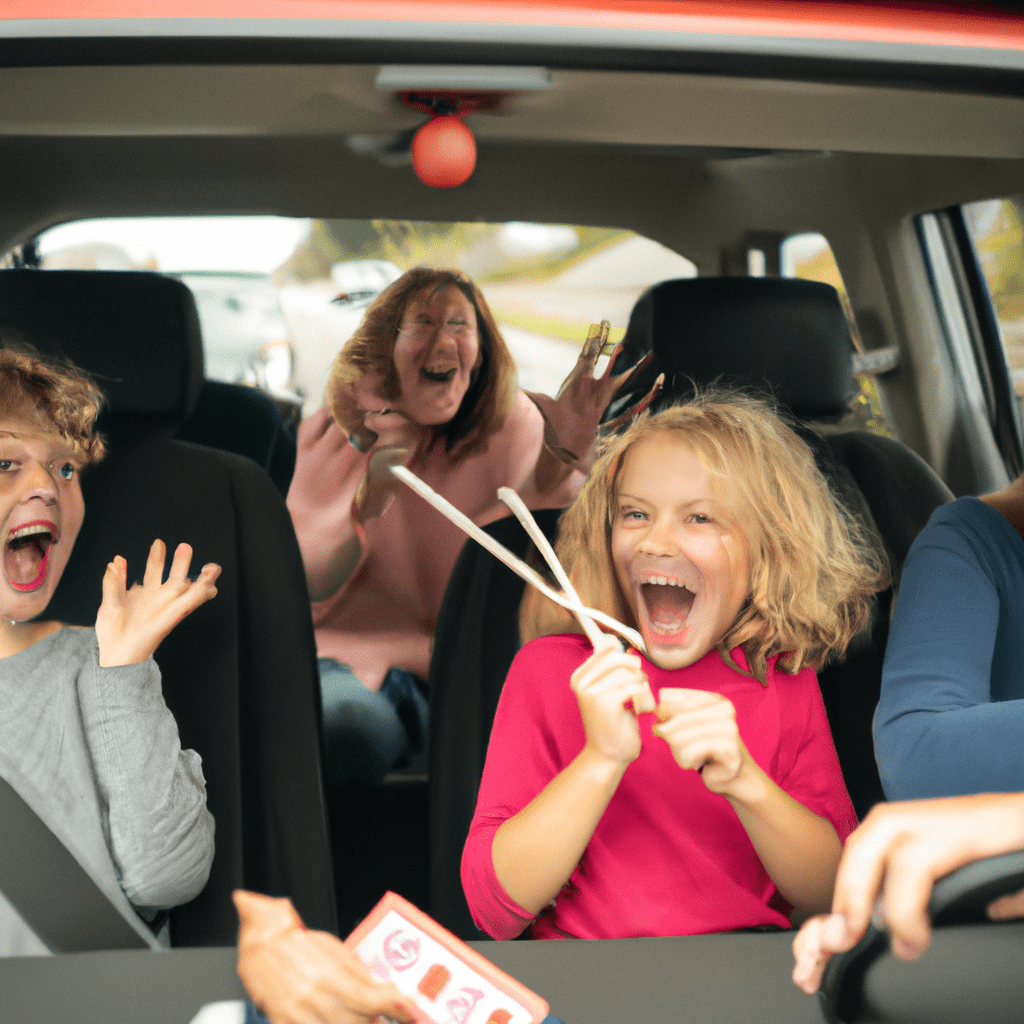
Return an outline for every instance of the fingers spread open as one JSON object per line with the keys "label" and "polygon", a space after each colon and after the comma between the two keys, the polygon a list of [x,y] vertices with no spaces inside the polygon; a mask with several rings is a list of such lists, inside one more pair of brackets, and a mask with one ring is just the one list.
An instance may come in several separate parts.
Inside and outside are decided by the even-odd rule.
{"label": "fingers spread open", "polygon": [[602,349],[607,342],[610,329],[610,321],[602,321],[599,325],[591,324],[589,329],[587,338],[580,356],[580,362],[588,364],[590,372],[596,364]]}
{"label": "fingers spread open", "polygon": [[168,578],[168,582],[179,585],[184,584],[188,577],[188,572],[192,557],[192,547],[186,543],[180,543],[175,550]]}
{"label": "fingers spread open", "polygon": [[126,589],[127,564],[124,558],[118,555],[108,564],[102,580],[102,603],[112,606],[122,600]]}
{"label": "fingers spread open", "polygon": [[[631,383],[633,379],[639,377],[650,365],[654,358],[654,352],[649,352],[633,366],[611,378],[617,390],[625,388]],[[620,344],[616,349],[612,356],[606,375],[611,377],[610,370],[622,346]]]}
{"label": "fingers spread open", "polygon": [[162,580],[166,556],[166,546],[162,540],[156,539],[152,544],[147,559],[143,582],[145,586],[158,586]]}

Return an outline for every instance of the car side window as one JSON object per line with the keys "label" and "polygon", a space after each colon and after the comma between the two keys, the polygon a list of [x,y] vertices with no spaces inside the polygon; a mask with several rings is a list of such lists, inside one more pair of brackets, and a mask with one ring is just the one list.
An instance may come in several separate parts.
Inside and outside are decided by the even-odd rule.
{"label": "car side window", "polygon": [[1024,195],[965,204],[962,208],[964,219],[978,262],[987,291],[1013,388],[1019,407],[1024,403]]}
{"label": "car side window", "polygon": [[1014,217],[1019,228],[1019,211],[1015,204],[1002,199],[936,210],[916,218],[917,231],[931,279],[933,295],[945,331],[947,348],[955,366],[965,420],[962,426],[972,447],[971,470],[978,479],[970,486],[961,485],[959,492],[979,493],[997,488],[1024,471],[1024,446],[1022,442],[1020,396],[1016,397],[1012,360],[1006,337],[1012,337],[1014,303],[1013,262],[1020,259],[1020,241],[1012,245]]}
{"label": "car side window", "polygon": [[882,398],[875,380],[875,374],[891,367],[882,353],[880,358],[866,357],[854,314],[835,255],[826,237],[818,232],[805,232],[784,237],[779,244],[779,276],[799,278],[828,284],[837,289],[856,347],[855,370],[860,389],[852,407],[853,426],[860,426],[877,434],[892,435],[887,425]]}

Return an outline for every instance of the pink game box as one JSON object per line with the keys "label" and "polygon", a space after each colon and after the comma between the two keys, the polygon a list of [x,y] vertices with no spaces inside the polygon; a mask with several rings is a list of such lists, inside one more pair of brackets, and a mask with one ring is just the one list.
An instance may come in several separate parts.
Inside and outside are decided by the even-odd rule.
{"label": "pink game box", "polygon": [[418,1024],[539,1024],[547,1016],[549,1007],[545,1000],[494,965],[401,896],[389,891],[344,941],[368,966],[375,977],[393,982],[402,993],[415,1001]]}

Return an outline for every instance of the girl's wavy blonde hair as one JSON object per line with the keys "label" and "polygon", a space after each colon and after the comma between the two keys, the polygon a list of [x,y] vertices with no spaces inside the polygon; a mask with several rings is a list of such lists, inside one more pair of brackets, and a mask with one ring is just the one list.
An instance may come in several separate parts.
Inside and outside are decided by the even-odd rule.
{"label": "girl's wavy blonde hair", "polygon": [[442,441],[455,461],[485,446],[490,435],[500,429],[511,406],[515,392],[515,363],[481,292],[469,278],[457,270],[418,267],[406,272],[376,297],[367,309],[360,326],[336,357],[327,386],[327,402],[334,420],[349,435],[362,425],[363,414],[356,405],[355,389],[368,372],[377,372],[383,377],[382,398],[396,401],[400,396],[400,386],[392,357],[403,314],[410,300],[422,293],[456,287],[475,309],[481,358],[480,366],[473,372],[470,385],[454,418],[434,428],[433,442]]}
{"label": "girl's wavy blonde hair", "polygon": [[[685,443],[709,471],[733,485],[742,502],[734,520],[746,536],[750,561],[750,598],[716,647],[727,663],[740,670],[728,652],[741,646],[753,676],[766,683],[768,658],[778,654],[778,666],[793,674],[805,667],[820,668],[831,654],[842,655],[853,638],[869,623],[873,594],[887,585],[887,557],[873,530],[840,506],[816,464],[810,448],[765,402],[735,392],[707,391],[685,403],[639,417],[628,430],[608,442],[578,497],[561,518],[556,551],[585,604],[635,626],[619,587],[611,555],[611,533],[617,505],[619,479],[627,453],[634,445],[660,432],[672,433]],[[541,635],[581,631],[572,615],[529,587],[519,620],[524,641]]]}
{"label": "girl's wavy blonde hair", "polygon": [[20,349],[30,348],[18,339],[6,335],[0,338],[0,418],[22,420],[46,432],[56,432],[71,448],[75,456],[85,465],[100,462],[105,450],[103,439],[95,431],[96,421],[104,401],[102,393],[89,377],[69,364],[52,363]]}

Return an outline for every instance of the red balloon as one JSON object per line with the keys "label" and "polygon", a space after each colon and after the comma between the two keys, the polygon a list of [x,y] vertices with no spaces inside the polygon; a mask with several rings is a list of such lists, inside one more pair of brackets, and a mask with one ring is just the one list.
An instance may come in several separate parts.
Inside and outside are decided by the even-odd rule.
{"label": "red balloon", "polygon": [[476,146],[472,131],[455,115],[442,115],[433,118],[421,127],[414,136],[411,149],[413,166],[418,177],[427,185],[442,188],[458,186],[465,182],[473,172],[476,161]]}

